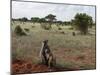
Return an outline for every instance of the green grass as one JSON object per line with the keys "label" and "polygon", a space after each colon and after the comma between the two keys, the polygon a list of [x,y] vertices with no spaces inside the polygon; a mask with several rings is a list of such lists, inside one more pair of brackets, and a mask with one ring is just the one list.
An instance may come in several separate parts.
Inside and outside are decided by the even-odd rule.
{"label": "green grass", "polygon": [[[63,29],[62,30],[58,30],[58,27],[56,25],[52,25],[52,29],[50,30],[45,30],[41,28],[39,23],[35,23],[35,24],[27,22],[23,24],[19,22],[15,22],[12,26],[11,24],[12,34],[12,53],[17,53],[16,57],[20,58],[21,59],[30,60],[35,63],[37,63],[39,60],[39,53],[41,46],[41,42],[46,39],[50,40],[49,41],[48,43],[52,51],[55,55],[57,60],[57,63],[63,65],[61,66],[69,67],[73,67],[77,65],[79,68],[83,68],[84,69],[88,67],[88,65],[90,69],[92,68],[90,67],[95,68],[95,28],[89,29],[89,33],[93,34],[91,35],[80,35],[79,36],[78,31],[71,29],[70,30],[71,26],[61,26],[59,27]],[[29,35],[27,36],[23,36],[19,37],[15,35],[14,30],[17,25],[20,25],[23,29],[26,28],[30,30],[29,32],[25,32]],[[82,54],[84,58],[85,57],[86,58],[82,60],[80,59],[76,60],[78,56],[81,56]],[[73,31],[76,32],[76,36],[73,36],[72,33]],[[63,31],[65,34],[60,33]],[[65,65],[70,65],[68,66]],[[88,61],[90,62],[87,62]],[[85,66],[82,66],[83,65]]]}

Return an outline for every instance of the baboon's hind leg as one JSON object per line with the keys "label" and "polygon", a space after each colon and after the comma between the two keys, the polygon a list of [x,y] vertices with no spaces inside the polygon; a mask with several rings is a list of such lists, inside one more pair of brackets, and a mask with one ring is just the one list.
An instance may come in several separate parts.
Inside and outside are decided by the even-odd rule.
{"label": "baboon's hind leg", "polygon": [[51,68],[53,64],[52,61],[52,57],[50,56],[48,60],[48,67]]}

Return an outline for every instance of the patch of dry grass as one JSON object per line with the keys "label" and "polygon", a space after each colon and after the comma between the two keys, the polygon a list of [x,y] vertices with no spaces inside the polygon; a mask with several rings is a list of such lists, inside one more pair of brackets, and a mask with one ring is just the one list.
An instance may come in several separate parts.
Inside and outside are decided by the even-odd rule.
{"label": "patch of dry grass", "polygon": [[[11,24],[12,34],[12,55],[15,54],[15,57],[26,60],[30,60],[34,63],[40,62],[39,61],[39,52],[41,47],[41,43],[44,39],[48,39],[49,41],[48,45],[49,44],[52,51],[55,55],[57,60],[57,64],[62,66],[67,67],[79,69],[95,69],[95,31],[94,27],[93,29],[89,29],[89,32],[94,34],[92,35],[78,35],[74,36],[73,37],[72,32],[76,30],[69,30],[70,26],[61,26],[62,30],[59,30],[58,29],[56,25],[53,25],[51,30],[45,30],[40,27],[40,24],[36,23],[35,24],[29,23],[27,22],[23,24],[19,22],[15,22],[12,26]],[[20,36],[22,37],[15,35],[14,30],[17,25],[20,25],[23,29],[26,28],[27,28],[31,31],[27,32],[28,36]],[[66,34],[59,33],[62,31]]]}

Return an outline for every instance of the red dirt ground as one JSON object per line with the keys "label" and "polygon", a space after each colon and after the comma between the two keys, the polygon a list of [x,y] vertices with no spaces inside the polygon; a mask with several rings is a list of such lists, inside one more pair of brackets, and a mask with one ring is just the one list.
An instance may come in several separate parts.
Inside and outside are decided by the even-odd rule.
{"label": "red dirt ground", "polygon": [[51,72],[64,71],[69,71],[78,70],[76,69],[71,69],[67,68],[55,67],[49,68],[45,65],[41,64],[32,64],[31,62],[27,62],[22,60],[16,60],[12,62],[12,69],[11,67],[12,71],[12,75],[19,74],[32,73],[38,73],[43,72],[41,73],[46,72]]}

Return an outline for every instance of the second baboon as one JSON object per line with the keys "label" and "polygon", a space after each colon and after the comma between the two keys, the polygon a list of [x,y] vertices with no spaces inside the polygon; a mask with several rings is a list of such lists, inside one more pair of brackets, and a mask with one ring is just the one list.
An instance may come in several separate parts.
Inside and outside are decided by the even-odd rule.
{"label": "second baboon", "polygon": [[49,68],[54,67],[56,64],[56,59],[53,55],[51,51],[45,50],[45,52],[47,59],[47,63],[49,64],[47,64]]}

